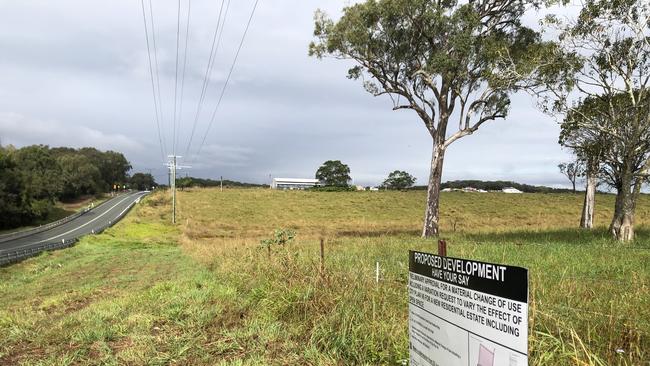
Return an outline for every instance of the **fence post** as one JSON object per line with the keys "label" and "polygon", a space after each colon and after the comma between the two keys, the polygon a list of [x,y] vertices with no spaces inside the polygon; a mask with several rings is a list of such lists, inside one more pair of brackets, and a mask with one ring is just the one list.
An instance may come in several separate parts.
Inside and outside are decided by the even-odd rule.
{"label": "fence post", "polygon": [[446,257],[447,255],[447,246],[446,241],[441,239],[441,240],[438,241],[438,254],[439,256]]}
{"label": "fence post", "polygon": [[322,237],[320,240],[320,267],[321,275],[323,274],[324,270],[324,240]]}
{"label": "fence post", "polygon": [[376,264],[376,282],[378,285],[379,281],[379,261],[377,261]]}

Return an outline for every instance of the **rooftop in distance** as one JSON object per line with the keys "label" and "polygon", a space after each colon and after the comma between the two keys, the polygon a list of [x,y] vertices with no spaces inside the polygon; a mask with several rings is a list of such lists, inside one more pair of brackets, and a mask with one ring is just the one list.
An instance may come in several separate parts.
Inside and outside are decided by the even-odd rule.
{"label": "rooftop in distance", "polygon": [[274,178],[271,185],[271,188],[276,189],[304,189],[313,187],[319,185],[320,183],[319,179],[296,178]]}

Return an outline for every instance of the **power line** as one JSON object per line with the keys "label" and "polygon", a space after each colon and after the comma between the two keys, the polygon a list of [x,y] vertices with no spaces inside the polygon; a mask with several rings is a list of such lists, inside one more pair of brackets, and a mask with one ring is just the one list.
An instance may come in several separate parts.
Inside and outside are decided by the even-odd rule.
{"label": "power line", "polygon": [[227,77],[216,105],[204,136],[195,156],[198,157],[200,154],[203,146],[216,116],[216,114],[221,103],[231,77],[239,55],[242,48],[256,9],[258,4],[259,0],[255,0],[255,2],[243,34],[236,53],[232,63]]}
{"label": "power line", "polygon": [[[179,127],[182,126],[183,101],[184,99],[184,87],[185,79],[188,54],[188,48],[190,29],[191,2],[191,0],[188,0],[188,4],[186,24],[185,45],[183,59],[183,66],[181,82],[180,107],[179,108],[178,123]],[[176,141],[175,139],[174,145],[175,147],[178,140],[178,135]]]}
{"label": "power line", "polygon": [[220,45],[227,16],[230,5],[230,0],[228,0],[222,23],[222,16],[225,0],[222,0],[221,6],[219,12],[216,25],[213,36],[211,48],[205,73],[201,93],[199,99],[189,140],[185,150],[185,154],[187,157],[191,146],[198,122],[210,81],[211,76],[216,54]]}
{"label": "power line", "polygon": [[176,53],[175,80],[174,91],[173,126],[172,147],[172,152],[175,156],[176,148],[176,132],[177,110],[177,105],[178,97],[177,99],[178,83],[178,74],[179,54],[180,32],[180,26],[181,4],[181,0],[178,0],[177,22],[176,43]]}
{"label": "power line", "polygon": [[[166,140],[167,142],[165,131],[165,120],[162,106],[163,102],[161,95],[160,80],[159,73],[159,63],[157,55],[157,45],[156,36],[155,19],[152,4],[152,0],[149,0],[149,8],[151,24],[151,35],[154,54],[154,70],[156,77],[156,81],[158,101],[159,114],[160,118],[160,123],[162,127],[162,135],[164,150],[167,151]],[[163,155],[163,161],[164,159],[164,153]]]}
{"label": "power line", "polygon": [[156,91],[154,79],[154,74],[153,70],[151,54],[148,28],[146,18],[146,12],[144,2],[144,0],[141,0],[144,27],[147,47],[149,66],[151,81],[152,90],[155,112],[155,120],[157,128],[158,135],[162,161],[166,160],[165,159],[161,131],[160,122],[158,110],[158,103],[156,95]]}

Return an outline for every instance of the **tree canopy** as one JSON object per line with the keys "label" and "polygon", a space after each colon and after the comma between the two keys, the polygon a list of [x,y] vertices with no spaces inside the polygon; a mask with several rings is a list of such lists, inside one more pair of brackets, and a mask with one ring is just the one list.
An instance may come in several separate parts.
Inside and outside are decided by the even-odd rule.
{"label": "tree canopy", "polygon": [[542,99],[547,109],[564,116],[560,142],[572,148],[581,157],[597,166],[602,164],[601,170],[608,181],[617,191],[615,211],[610,230],[615,237],[621,240],[631,240],[633,236],[634,211],[636,200],[650,165],[650,112],[650,4],[645,0],[586,0],[577,19],[567,20],[563,17],[548,17],[547,24],[558,29],[560,51],[566,54],[572,54],[575,62],[573,81],[568,88],[549,88]]}
{"label": "tree canopy", "polygon": [[348,165],[344,164],[339,160],[328,160],[318,169],[314,177],[322,182],[327,186],[336,186],[343,187],[347,186],[349,181],[351,181],[350,173],[350,169]]}
{"label": "tree canopy", "polygon": [[[438,235],[440,185],[446,148],[459,139],[474,133],[486,122],[506,118],[510,108],[510,95],[521,90],[534,90],[548,83],[571,82],[564,63],[556,61],[562,54],[557,52],[555,43],[543,41],[539,33],[523,25],[520,19],[528,9],[538,7],[549,2],[537,0],[471,1],[466,2],[431,0],[369,0],[343,8],[343,15],[336,23],[320,10],[316,12],[314,34],[316,40],[310,44],[309,55],[351,60],[355,63],[348,71],[348,78],[362,81],[364,88],[374,96],[385,96],[390,99],[393,110],[410,110],[415,112],[432,138],[433,146],[423,236]],[[453,126],[458,126],[454,131],[448,131]]]}
{"label": "tree canopy", "polygon": [[[509,94],[518,90],[534,87],[543,81],[560,80],[560,76],[569,77],[564,68],[548,60],[558,57],[553,42],[542,42],[540,34],[522,25],[520,19],[527,8],[541,6],[541,1],[512,0],[508,1],[471,1],[465,4],[454,1],[420,0],[371,0],[345,8],[343,17],[336,23],[321,11],[316,11],[314,36],[318,39],[310,44],[310,54],[319,57],[330,56],[352,60],[357,64],[348,70],[348,78],[361,79],[366,90],[375,96],[386,95],[392,99],[394,109],[410,109],[417,113],[432,136],[446,145],[477,130],[480,125],[490,120],[506,117],[510,104]],[[449,118],[455,113],[459,130],[447,138],[437,131],[446,131]]]}
{"label": "tree canopy", "polygon": [[146,173],[148,174],[142,173],[136,173],[131,176],[130,181],[130,187],[141,191],[144,190],[149,190],[153,189],[156,185],[155,179],[152,174]]}
{"label": "tree canopy", "polygon": [[389,189],[393,189],[398,190],[405,189],[410,187],[414,184],[416,180],[413,176],[408,173],[404,171],[395,170],[389,174],[386,180],[381,184],[385,187]]}
{"label": "tree canopy", "polygon": [[0,147],[0,228],[10,228],[31,223],[45,218],[52,210],[56,200],[70,200],[86,195],[92,195],[108,191],[113,184],[123,184],[128,182],[128,171],[132,168],[123,154],[115,152],[102,152],[92,148],[75,149],[69,148],[51,148],[45,145],[33,145],[17,149],[12,146]]}
{"label": "tree canopy", "polygon": [[578,179],[584,176],[584,164],[580,161],[573,161],[571,162],[558,164],[558,168],[563,175],[567,177],[572,184],[572,189],[573,193],[576,193],[576,184]]}

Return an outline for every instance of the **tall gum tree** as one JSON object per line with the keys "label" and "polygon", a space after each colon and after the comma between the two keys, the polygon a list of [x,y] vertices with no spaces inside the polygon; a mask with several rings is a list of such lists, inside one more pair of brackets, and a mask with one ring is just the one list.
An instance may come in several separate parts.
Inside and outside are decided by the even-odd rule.
{"label": "tall gum tree", "polygon": [[394,110],[408,109],[414,111],[424,124],[432,139],[432,153],[427,195],[427,202],[422,237],[429,237],[439,235],[439,197],[444,158],[447,148],[457,140],[474,133],[486,122],[505,118],[509,111],[511,95],[519,90],[533,88],[566,75],[552,59],[556,55],[555,44],[542,41],[539,33],[521,24],[521,17],[528,9],[540,7],[549,1],[536,0],[468,1],[438,0],[369,0],[343,9],[343,16],[336,23],[320,10],[315,13],[315,39],[309,46],[310,55],[321,58],[330,57],[354,61],[354,66],[348,70],[348,78],[361,80],[366,90],[375,96],[389,96]]}
{"label": "tall gum tree", "polygon": [[586,229],[592,229],[594,225],[595,201],[596,189],[600,179],[605,152],[609,149],[610,144],[610,140],[607,135],[601,131],[582,127],[585,118],[592,120],[599,117],[599,101],[594,99],[587,99],[571,110],[569,111],[561,125],[561,130],[559,142],[562,146],[570,149],[576,156],[578,160],[584,167],[584,174],[586,186],[580,223],[580,227]]}
{"label": "tall gum tree", "polygon": [[542,99],[549,109],[561,115],[570,116],[575,130],[586,131],[593,135],[603,135],[610,146],[603,152],[602,159],[605,176],[617,192],[614,215],[609,229],[615,239],[626,241],[634,239],[634,211],[637,199],[650,167],[650,120],[648,110],[650,103],[650,3],[646,0],[586,0],[577,19],[563,19],[559,17],[549,17],[546,23],[559,29],[559,52],[572,53],[578,62],[573,79],[573,94],[550,88]]}

